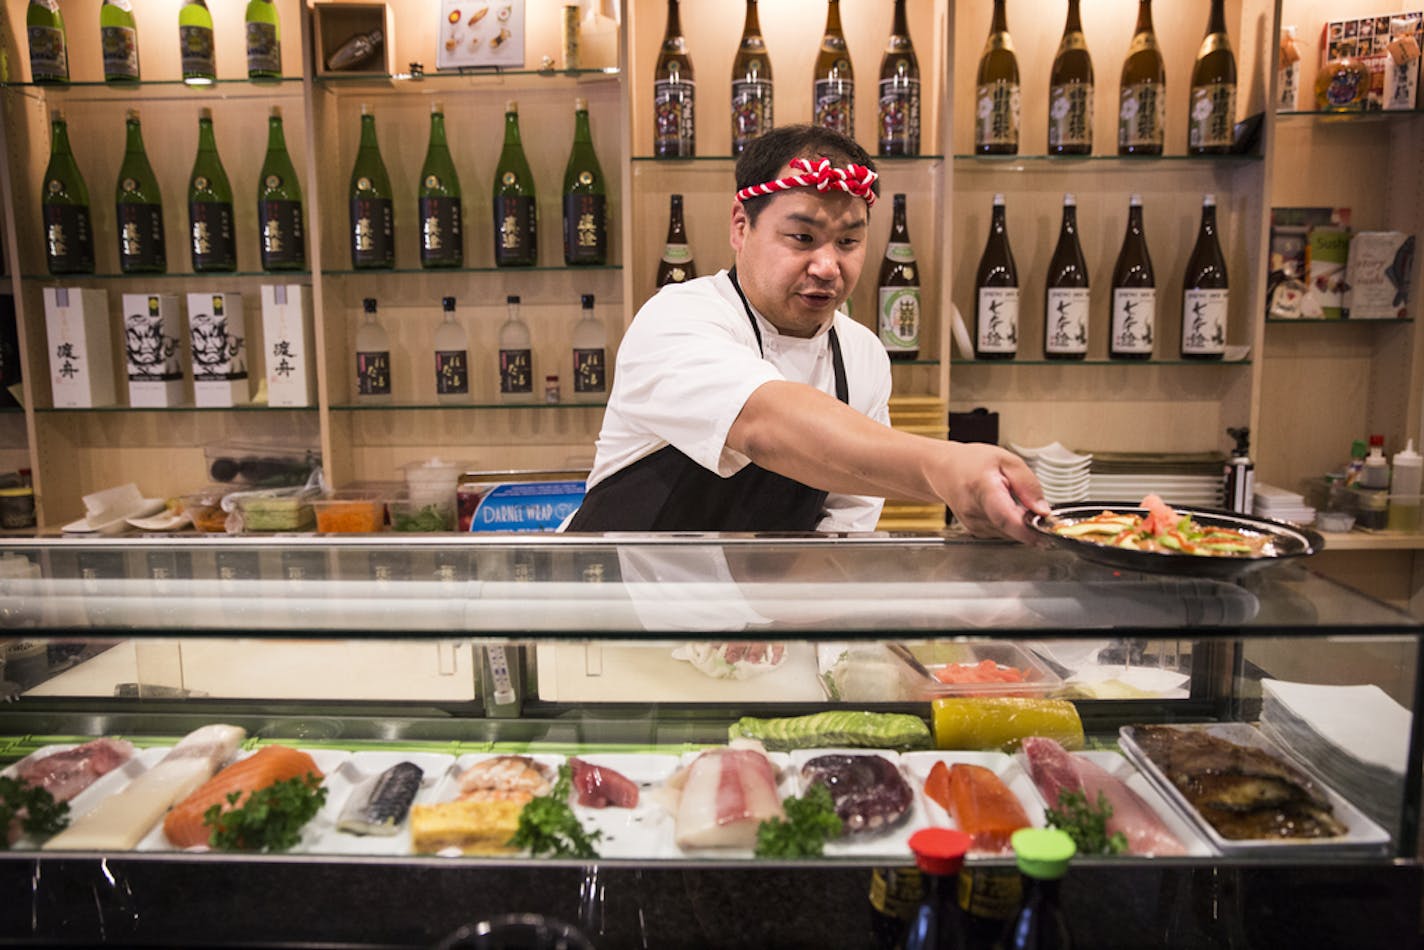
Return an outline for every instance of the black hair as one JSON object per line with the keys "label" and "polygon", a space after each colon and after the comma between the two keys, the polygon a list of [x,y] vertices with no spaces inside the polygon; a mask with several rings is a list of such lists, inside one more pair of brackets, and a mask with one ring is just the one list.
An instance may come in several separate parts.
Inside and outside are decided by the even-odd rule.
{"label": "black hair", "polygon": [[[821,126],[799,124],[775,128],[750,141],[737,160],[735,171],[737,190],[774,180],[785,165],[795,158],[815,159],[828,158],[834,166],[843,166],[854,163],[876,171],[874,159],[851,138],[841,133]],[[772,195],[748,198],[742,202],[750,223],[754,226],[757,217]],[[871,185],[877,197],[880,192],[879,179]]]}

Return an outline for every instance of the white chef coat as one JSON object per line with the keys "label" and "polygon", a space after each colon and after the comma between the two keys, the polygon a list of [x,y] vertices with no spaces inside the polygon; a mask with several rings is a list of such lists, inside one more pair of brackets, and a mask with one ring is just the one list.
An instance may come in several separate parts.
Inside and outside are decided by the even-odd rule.
{"label": "white chef coat", "polygon": [[[745,310],[725,269],[716,274],[664,287],[645,303],[634,318],[617,352],[614,383],[598,441],[589,488],[616,472],[670,444],[698,464],[725,477],[733,476],[751,461],[726,445],[727,434],[751,393],[768,381],[785,380],[808,384],[835,396],[835,381],[826,325],[809,340],[785,335],[752,308],[762,337],[762,355]],[[888,426],[891,379],[889,358],[875,333],[839,311],[834,318],[848,384],[849,406]],[[820,531],[867,531],[875,529],[883,503],[882,498],[830,493],[825,502],[826,515],[816,526]]]}

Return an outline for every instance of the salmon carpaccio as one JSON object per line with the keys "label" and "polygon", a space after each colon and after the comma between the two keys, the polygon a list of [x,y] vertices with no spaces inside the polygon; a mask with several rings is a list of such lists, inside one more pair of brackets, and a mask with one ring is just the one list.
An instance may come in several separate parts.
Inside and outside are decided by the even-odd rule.
{"label": "salmon carpaccio", "polygon": [[236,806],[240,806],[251,793],[280,781],[313,773],[319,781],[323,776],[311,756],[304,752],[282,745],[270,745],[263,748],[223,769],[181,801],[168,813],[163,825],[165,835],[172,844],[181,848],[205,845],[209,842],[212,829],[203,823],[203,814],[213,805],[220,805],[225,812],[235,807],[226,800],[231,792],[242,792]]}
{"label": "salmon carpaccio", "polygon": [[944,762],[935,762],[925,784],[925,793],[948,812],[958,828],[971,836],[974,851],[1002,852],[1008,849],[1012,832],[1030,825],[1028,816],[1017,797],[991,769],[961,762],[947,768]]}

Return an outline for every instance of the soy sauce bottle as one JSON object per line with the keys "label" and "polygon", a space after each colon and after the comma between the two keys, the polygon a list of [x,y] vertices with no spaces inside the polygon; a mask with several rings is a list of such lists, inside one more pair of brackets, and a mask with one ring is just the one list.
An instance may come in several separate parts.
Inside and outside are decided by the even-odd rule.
{"label": "soy sauce bottle", "polygon": [[924,897],[910,920],[904,943],[905,950],[957,950],[966,946],[957,898],[958,875],[972,842],[970,836],[962,831],[940,828],[928,828],[915,832],[908,841],[924,880]]}
{"label": "soy sauce bottle", "polygon": [[1023,879],[1024,897],[1021,906],[1010,919],[996,950],[1071,950],[1072,942],[1058,898],[1059,885],[1077,848],[1069,834],[1058,829],[1025,828],[1014,832],[1010,840],[1016,856],[1016,862]]}

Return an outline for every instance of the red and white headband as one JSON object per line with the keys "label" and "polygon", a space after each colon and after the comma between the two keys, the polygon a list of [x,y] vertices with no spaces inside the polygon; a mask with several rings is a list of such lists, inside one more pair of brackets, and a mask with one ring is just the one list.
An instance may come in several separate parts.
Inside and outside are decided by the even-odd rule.
{"label": "red and white headband", "polygon": [[876,172],[864,166],[852,163],[843,168],[833,167],[828,158],[822,158],[814,165],[808,159],[796,158],[788,162],[795,174],[776,180],[743,188],[736,193],[737,200],[742,201],[754,197],[767,195],[797,187],[812,186],[822,192],[838,189],[865,200],[868,207],[875,203],[876,197],[872,187],[878,176]]}

